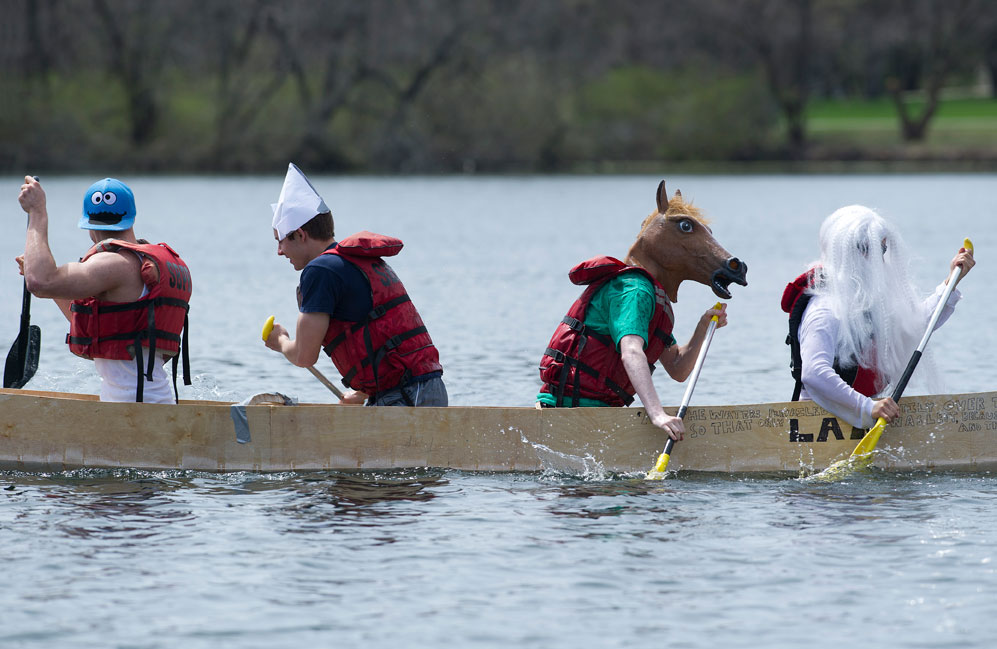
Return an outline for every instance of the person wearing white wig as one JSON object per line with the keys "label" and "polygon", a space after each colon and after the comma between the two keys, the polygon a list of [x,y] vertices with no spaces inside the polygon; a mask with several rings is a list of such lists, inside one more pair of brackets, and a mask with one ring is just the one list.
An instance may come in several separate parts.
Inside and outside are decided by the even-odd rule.
{"label": "person wearing white wig", "polygon": [[[796,398],[809,399],[854,426],[869,429],[880,416],[890,421],[899,416],[899,408],[890,396],[882,398],[900,378],[943,293],[948,278],[923,300],[911,280],[910,256],[896,226],[869,207],[852,205],[840,208],[825,219],[819,231],[820,259],[805,273],[787,286],[782,308],[790,313],[790,343],[793,348],[794,377],[798,378]],[[971,270],[975,262],[971,250],[960,248],[949,267],[961,266],[960,280]],[[954,289],[935,327],[941,326],[949,318],[962,295]]]}

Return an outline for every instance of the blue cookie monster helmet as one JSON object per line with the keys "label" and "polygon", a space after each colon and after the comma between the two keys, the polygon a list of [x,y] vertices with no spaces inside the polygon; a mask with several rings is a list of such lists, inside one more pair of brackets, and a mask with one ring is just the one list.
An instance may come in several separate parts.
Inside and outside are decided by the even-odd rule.
{"label": "blue cookie monster helmet", "polygon": [[132,228],[136,214],[136,209],[133,193],[126,185],[117,179],[106,178],[91,185],[84,197],[82,215],[78,225],[80,229],[121,231]]}

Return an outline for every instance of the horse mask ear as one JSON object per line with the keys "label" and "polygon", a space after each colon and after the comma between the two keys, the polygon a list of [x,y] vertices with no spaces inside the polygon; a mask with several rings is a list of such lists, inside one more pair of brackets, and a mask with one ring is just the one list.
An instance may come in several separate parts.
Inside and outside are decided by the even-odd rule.
{"label": "horse mask ear", "polygon": [[663,214],[667,211],[669,202],[667,197],[664,179],[659,184],[656,194],[656,199],[658,211],[659,214]]}

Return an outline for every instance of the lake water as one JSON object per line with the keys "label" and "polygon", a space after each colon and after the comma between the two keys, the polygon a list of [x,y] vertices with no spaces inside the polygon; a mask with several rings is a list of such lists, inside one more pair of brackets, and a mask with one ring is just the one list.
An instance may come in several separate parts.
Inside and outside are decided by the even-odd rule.
{"label": "lake water", "polygon": [[[675,647],[992,647],[997,633],[997,481],[991,474],[866,474],[832,485],[811,485],[781,476],[682,475],[657,483],[601,474],[477,474],[427,469],[381,472],[266,475],[114,472],[0,473],[0,561],[8,574],[0,594],[0,647],[609,647],[651,643]],[[407,246],[393,261],[439,347],[452,404],[530,406],[539,384],[536,367],[551,331],[579,291],[565,277],[570,266],[597,253],[623,256],[654,201],[658,177],[382,178],[312,178],[333,211],[339,236],[365,229],[401,237]],[[978,266],[961,287],[966,297],[929,345],[946,392],[985,391],[997,385],[993,302],[986,297],[997,210],[997,183],[992,175],[889,176],[668,176],[667,181],[711,215],[716,239],[749,264],[749,288],[733,287],[729,325],[715,337],[692,402],[700,405],[783,401],[791,395],[781,289],[816,256],[817,225],[835,208],[854,202],[875,207],[898,222],[911,249],[918,254],[917,280],[926,291],[945,278],[949,261],[966,235],[976,243]],[[275,253],[269,205],[279,193],[282,176],[245,178],[125,178],[137,195],[139,237],[168,241],[189,262],[196,286],[190,315],[194,386],[181,389],[181,398],[237,400],[274,389],[310,401],[331,400],[322,385],[263,346],[258,333],[268,314],[293,324],[297,273]],[[66,351],[66,322],[53,304],[35,298],[31,320],[42,328],[42,364],[28,388],[96,393],[92,368]],[[21,179],[6,177],[8,233],[0,243],[0,338],[4,351],[17,334],[22,288],[12,258],[23,249],[24,215],[15,201]],[[81,256],[89,241],[75,226],[88,178],[47,178],[53,253],[60,264]],[[684,284],[678,293],[676,336],[683,343],[714,296],[705,286]],[[654,379],[665,404],[678,404],[684,388],[659,371]]]}

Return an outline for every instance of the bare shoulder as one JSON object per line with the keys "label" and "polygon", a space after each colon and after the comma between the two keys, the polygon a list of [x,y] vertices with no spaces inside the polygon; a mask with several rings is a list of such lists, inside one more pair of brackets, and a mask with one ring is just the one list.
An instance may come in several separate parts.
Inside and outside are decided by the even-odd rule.
{"label": "bare shoulder", "polygon": [[121,273],[130,275],[138,273],[141,263],[139,256],[127,250],[101,251],[96,253],[77,264],[79,272],[87,276],[110,276],[119,279],[123,277]]}
{"label": "bare shoulder", "polygon": [[137,299],[141,294],[143,287],[140,271],[141,263],[139,256],[127,249],[117,251],[100,251],[89,257],[84,261],[75,264],[78,281],[87,286],[88,294],[110,301],[131,301]]}
{"label": "bare shoulder", "polygon": [[91,264],[95,267],[106,265],[119,266],[137,266],[139,263],[139,256],[131,251],[123,249],[117,250],[101,250],[96,252],[80,264]]}

